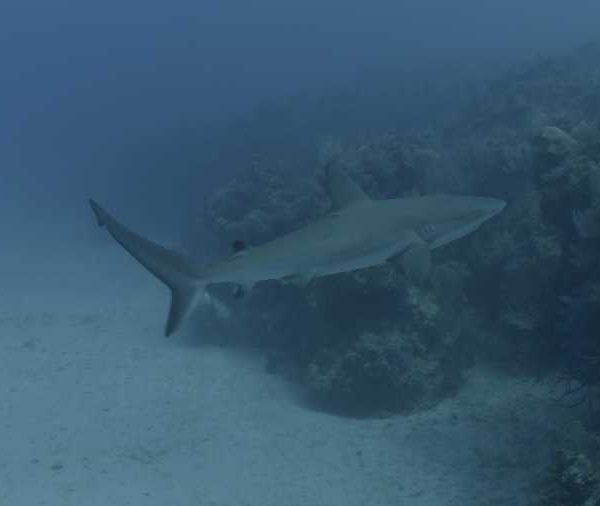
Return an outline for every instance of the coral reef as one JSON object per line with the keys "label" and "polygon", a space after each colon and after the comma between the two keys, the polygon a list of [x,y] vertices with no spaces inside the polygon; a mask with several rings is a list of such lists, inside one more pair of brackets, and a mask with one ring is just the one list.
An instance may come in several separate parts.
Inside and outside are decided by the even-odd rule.
{"label": "coral reef", "polygon": [[323,213],[326,205],[313,180],[293,183],[285,180],[281,173],[253,164],[249,170],[213,196],[207,207],[207,220],[216,234],[228,243],[239,238],[249,243],[261,243],[300,225],[303,221]]}
{"label": "coral reef", "polygon": [[[485,359],[527,372],[561,372],[584,400],[597,399],[600,382],[600,166],[600,47],[591,45],[566,56],[533,60],[478,88],[466,104],[463,97],[433,112],[432,103],[422,104],[430,124],[408,121],[394,128],[388,120],[364,135],[365,127],[330,123],[310,137],[286,126],[298,111],[297,100],[267,110],[245,129],[259,133],[267,120],[272,131],[280,121],[280,145],[291,148],[266,154],[257,145],[252,167],[215,195],[207,209],[207,220],[225,245],[238,238],[256,244],[297,227],[329,210],[330,200],[320,181],[319,165],[334,154],[352,176],[375,199],[439,191],[497,196],[510,202],[506,211],[476,234],[435,253],[431,281],[424,287],[411,286],[394,264],[315,281],[306,287],[259,286],[236,310],[236,320],[271,354],[270,369],[294,374],[321,403],[339,409],[379,412],[413,409],[449,392],[472,361]],[[305,115],[302,125],[316,125],[326,110],[352,100],[352,94],[311,102],[313,121]],[[290,161],[290,153],[304,162],[302,170]]]}
{"label": "coral reef", "polygon": [[442,361],[426,348],[421,339],[416,336],[396,333],[386,334],[364,334],[349,346],[341,350],[329,350],[322,352],[320,357],[309,365],[307,373],[307,384],[312,398],[321,403],[345,413],[357,414],[405,411],[425,406],[433,400],[439,398],[454,385],[445,375]]}
{"label": "coral reef", "polygon": [[536,506],[597,506],[600,502],[600,467],[592,462],[590,458],[583,453],[564,449],[557,452],[554,459],[540,488],[539,498],[536,502]]}

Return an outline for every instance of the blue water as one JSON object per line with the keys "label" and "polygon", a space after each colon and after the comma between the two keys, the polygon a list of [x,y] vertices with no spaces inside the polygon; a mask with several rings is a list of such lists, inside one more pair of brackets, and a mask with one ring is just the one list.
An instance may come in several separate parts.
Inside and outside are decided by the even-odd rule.
{"label": "blue water", "polygon": [[[0,232],[0,506],[75,505],[347,506],[529,504],[573,420],[589,429],[589,412],[568,409],[559,398],[565,347],[594,331],[593,291],[584,282],[597,277],[595,240],[575,237],[569,211],[595,208],[585,183],[573,186],[552,209],[553,185],[541,187],[528,153],[534,126],[557,126],[575,137],[586,161],[599,162],[593,140],[600,117],[598,95],[572,84],[594,65],[560,63],[562,56],[597,37],[598,2],[441,2],[270,1],[75,3],[66,1],[6,0],[0,7]],[[329,371],[352,346],[363,333],[415,332],[425,348],[438,337],[427,325],[409,331],[405,318],[388,319],[402,285],[391,271],[374,271],[362,279],[321,282],[305,293],[270,285],[236,303],[227,288],[219,294],[234,310],[226,322],[203,306],[180,335],[167,341],[162,335],[169,292],[122,252],[94,222],[86,199],[96,197],[136,230],[205,263],[229,255],[229,243],[243,231],[262,240],[301,225],[324,211],[326,201],[315,177],[327,146],[338,144],[353,156],[348,167],[370,191],[384,198],[414,191],[478,192],[508,200],[510,216],[433,261],[441,270],[436,296],[461,283],[477,312],[462,331],[465,345],[439,360],[464,374],[438,397],[406,412],[382,409],[355,417],[330,399],[310,399],[310,363]],[[550,300],[586,300],[562,318],[563,327],[541,324],[545,341],[521,337],[531,330],[530,313],[563,315],[526,295],[531,287],[551,279]],[[499,92],[507,101],[482,100],[489,83],[516,75],[530,76],[537,92]],[[531,238],[538,248],[532,264],[507,267],[501,251],[521,252]],[[598,386],[589,361],[568,370],[577,380]],[[565,252],[564,280],[547,275],[560,246]],[[493,150],[497,179],[485,179],[478,165]],[[378,374],[352,377],[354,387],[381,383]],[[267,227],[247,214],[258,208],[266,215]],[[549,104],[527,108],[523,102],[542,102],[547,93]],[[535,80],[550,68],[556,78]],[[511,331],[494,333],[500,320]],[[583,162],[572,174],[589,174]],[[535,67],[554,56],[559,63]],[[462,302],[453,311],[464,316]]]}

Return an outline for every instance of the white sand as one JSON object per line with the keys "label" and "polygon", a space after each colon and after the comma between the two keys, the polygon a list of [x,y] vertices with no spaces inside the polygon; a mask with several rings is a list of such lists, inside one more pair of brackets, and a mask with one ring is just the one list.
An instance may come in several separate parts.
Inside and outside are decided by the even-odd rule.
{"label": "white sand", "polygon": [[50,242],[31,233],[5,251],[0,292],[0,506],[136,506],[241,506],[526,505],[527,488],[554,435],[550,419],[563,411],[550,401],[545,387],[475,370],[460,395],[427,412],[378,420],[346,419],[306,409],[281,378],[265,373],[260,357],[251,357],[232,350],[192,345],[184,339],[164,339],[161,335],[167,304],[167,292],[95,228],[81,234],[81,244],[71,248],[57,236]]}

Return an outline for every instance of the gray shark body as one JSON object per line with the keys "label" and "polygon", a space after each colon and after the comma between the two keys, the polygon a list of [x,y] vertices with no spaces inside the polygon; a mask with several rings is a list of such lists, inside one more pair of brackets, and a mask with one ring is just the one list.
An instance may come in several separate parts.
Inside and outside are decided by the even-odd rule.
{"label": "gray shark body", "polygon": [[117,221],[92,200],[90,202],[99,224],[106,227],[110,234],[145,267],[172,290],[171,308],[166,328],[166,335],[173,333],[200,302],[208,297],[205,288],[212,284],[229,283],[248,288],[261,281],[276,280],[303,284],[313,278],[375,266],[397,257],[409,278],[419,282],[426,278],[429,270],[431,250],[469,234],[505,207],[505,202],[497,199],[467,196],[435,195],[384,200],[372,200],[341,171],[328,168],[328,182],[335,209],[327,215],[300,229],[261,245],[242,249],[224,260],[209,266],[202,266],[135,233]]}

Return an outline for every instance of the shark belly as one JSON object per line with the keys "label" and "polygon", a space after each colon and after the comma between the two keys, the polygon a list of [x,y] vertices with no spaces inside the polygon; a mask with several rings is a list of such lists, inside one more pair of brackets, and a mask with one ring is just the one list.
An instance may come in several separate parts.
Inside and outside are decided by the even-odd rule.
{"label": "shark belly", "polygon": [[327,275],[353,271],[372,267],[383,264],[392,258],[400,254],[408,248],[414,243],[418,241],[418,237],[411,233],[408,233],[398,239],[387,240],[377,244],[372,244],[367,247],[359,248],[354,251],[346,251],[336,252],[333,259],[329,258],[324,260],[319,264],[315,266],[315,270],[319,273],[316,275]]}

